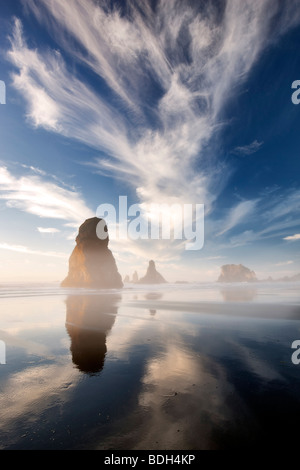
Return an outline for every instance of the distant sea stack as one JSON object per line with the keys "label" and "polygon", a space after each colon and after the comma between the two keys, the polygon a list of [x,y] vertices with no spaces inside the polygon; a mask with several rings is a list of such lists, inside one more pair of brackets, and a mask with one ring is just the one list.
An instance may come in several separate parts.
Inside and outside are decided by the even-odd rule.
{"label": "distant sea stack", "polygon": [[255,272],[246,267],[241,264],[237,265],[231,264],[221,266],[221,273],[218,279],[218,282],[230,283],[231,282],[256,282],[257,280]]}
{"label": "distant sea stack", "polygon": [[287,276],[286,276],[282,278],[278,279],[278,281],[283,282],[300,282],[300,273],[289,277]]}
{"label": "distant sea stack", "polygon": [[62,287],[97,288],[119,288],[123,287],[122,278],[118,271],[116,263],[112,253],[108,248],[109,238],[102,240],[97,236],[96,230],[97,226],[101,219],[96,217],[87,220],[79,227],[79,232],[76,238],[76,245],[69,259],[69,270],[68,275],[61,284]]}
{"label": "distant sea stack", "polygon": [[154,284],[165,283],[167,282],[163,277],[156,269],[155,264],[153,260],[151,260],[150,259],[148,268],[145,276],[139,280],[139,283],[148,284]]}

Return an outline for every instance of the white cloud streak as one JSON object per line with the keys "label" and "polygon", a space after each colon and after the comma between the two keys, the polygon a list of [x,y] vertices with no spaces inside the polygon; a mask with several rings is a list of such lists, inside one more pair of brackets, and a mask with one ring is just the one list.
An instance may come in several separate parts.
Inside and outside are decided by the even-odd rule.
{"label": "white cloud streak", "polygon": [[223,226],[222,230],[218,234],[218,236],[222,235],[229,231],[233,228],[235,228],[246,219],[251,215],[252,215],[257,205],[258,200],[248,200],[239,203],[229,211],[229,213],[227,217],[222,224]]}
{"label": "white cloud streak", "polygon": [[232,153],[242,156],[247,156],[257,152],[259,150],[260,150],[263,145],[263,142],[259,142],[256,140],[249,144],[244,146],[240,146],[235,148]]}
{"label": "white cloud streak", "polygon": [[[228,181],[230,170],[209,147],[210,141],[218,136],[218,131],[223,125],[222,112],[229,99],[241,86],[266,47],[276,41],[278,37],[300,22],[300,11],[295,0],[280,1],[276,0],[233,0],[217,3],[208,1],[203,7],[176,0],[159,0],[154,14],[148,2],[127,1],[123,13],[115,7],[111,10],[106,1],[78,0],[26,0],[26,4],[42,24],[47,26],[59,45],[59,50],[31,49],[27,44],[20,19],[15,21],[8,58],[17,69],[12,77],[14,86],[23,96],[26,102],[27,117],[31,124],[82,142],[107,155],[88,163],[94,171],[120,178],[134,188],[140,203],[204,203],[208,214]],[[64,219],[70,223],[80,223],[91,214],[77,193],[51,183],[42,184],[42,173],[30,177],[14,178],[4,169],[2,173],[2,197],[9,207],[15,207],[40,216]],[[226,217],[218,223],[218,235],[224,235],[248,220],[263,205],[257,200],[244,201],[229,209]],[[273,222],[259,232],[247,230],[231,242],[241,244],[268,236],[277,221],[282,229],[282,219],[290,214],[287,202],[282,202],[269,207],[265,217]],[[235,150],[244,155],[248,155],[261,148],[262,142],[255,141]],[[89,85],[78,70],[88,70],[94,81]],[[76,62],[69,65],[70,56]],[[289,200],[294,208],[296,200]],[[299,197],[294,192],[291,198]],[[154,85],[158,93],[153,93]]]}
{"label": "white cloud streak", "polygon": [[290,260],[288,260],[288,261],[276,263],[275,266],[285,266],[294,264],[294,261]]}
{"label": "white cloud streak", "polygon": [[[110,10],[105,2],[71,0],[67,2],[56,0],[27,0],[26,4],[41,22],[45,22],[60,43],[63,50],[104,80],[113,94],[110,103],[68,70],[61,52],[29,49],[23,37],[21,23],[16,21],[9,58],[19,71],[14,76],[14,85],[24,96],[27,102],[27,114],[32,123],[79,140],[107,153],[108,159],[98,159],[93,163],[98,171],[111,173],[126,180],[136,189],[141,202],[167,201],[171,198],[183,202],[205,203],[208,210],[226,183],[229,171],[205,147],[220,126],[220,114],[231,93],[245,79],[265,47],[300,20],[293,0],[287,1],[283,8],[281,2],[272,0],[232,0],[224,3],[224,12],[211,1],[203,9],[192,7],[185,2],[160,0],[154,13],[146,1],[141,5],[133,1],[126,2],[126,14],[122,14],[117,8]],[[153,81],[159,87],[160,95],[149,104]],[[283,9],[280,19],[275,22],[276,14]]]}
{"label": "white cloud streak", "polygon": [[22,245],[16,245],[5,243],[0,243],[0,249],[3,250],[13,251],[21,253],[26,254],[41,256],[51,257],[67,259],[68,255],[64,253],[48,251],[34,250]]}
{"label": "white cloud streak", "polygon": [[223,210],[224,215],[217,221],[208,221],[206,225],[206,238],[218,240],[218,249],[222,249],[231,248],[248,245],[268,239],[272,239],[292,241],[298,241],[299,234],[285,236],[293,230],[296,231],[300,223],[300,193],[298,189],[292,188],[284,191],[279,188],[274,188],[271,194],[263,192],[257,199],[241,201],[234,206]]}
{"label": "white cloud streak", "polygon": [[37,230],[41,233],[52,234],[60,232],[60,230],[55,228],[49,228],[37,227]]}
{"label": "white cloud streak", "polygon": [[35,175],[27,176],[16,178],[4,167],[0,167],[0,198],[6,202],[6,206],[10,208],[15,208],[42,218],[62,219],[68,222],[80,224],[87,218],[95,215],[82,201],[81,195],[73,191],[61,187],[54,183],[48,181],[43,177]]}
{"label": "white cloud streak", "polygon": [[291,241],[296,241],[300,240],[300,234],[296,234],[294,235],[285,237],[284,240]]}

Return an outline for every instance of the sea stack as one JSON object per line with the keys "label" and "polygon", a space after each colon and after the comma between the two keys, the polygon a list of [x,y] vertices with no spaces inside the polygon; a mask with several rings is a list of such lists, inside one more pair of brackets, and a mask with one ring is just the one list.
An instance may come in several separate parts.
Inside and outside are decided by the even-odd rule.
{"label": "sea stack", "polygon": [[150,259],[148,268],[145,276],[139,280],[139,283],[148,284],[154,284],[165,283],[167,282],[159,272],[157,272],[154,261]]}
{"label": "sea stack", "polygon": [[231,264],[221,266],[221,273],[218,279],[218,282],[230,283],[231,282],[256,282],[257,280],[255,272],[246,267],[241,264],[237,265]]}
{"label": "sea stack", "polygon": [[[98,238],[96,231],[98,223],[103,219],[95,217],[86,220],[79,228],[79,232],[76,238],[76,245],[69,259],[69,271],[67,276],[61,284],[62,287],[93,288],[119,288],[123,287],[122,278],[118,271],[114,256],[108,247],[109,237],[102,239]],[[107,231],[106,225],[104,230]]]}

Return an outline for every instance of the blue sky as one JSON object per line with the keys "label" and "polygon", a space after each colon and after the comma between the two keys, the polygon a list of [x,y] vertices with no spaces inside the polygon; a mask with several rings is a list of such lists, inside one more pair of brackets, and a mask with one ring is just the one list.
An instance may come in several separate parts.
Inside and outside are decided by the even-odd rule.
{"label": "blue sky", "polygon": [[117,204],[120,195],[127,195],[130,203],[148,204],[155,203],[205,204],[205,243],[202,250],[189,252],[180,244],[166,241],[112,240],[110,244],[121,274],[144,273],[149,259],[155,259],[161,272],[170,280],[215,280],[223,263],[242,263],[254,270],[260,278],[289,276],[300,271],[300,223],[299,146],[300,108],[292,103],[292,82],[300,78],[300,6],[296,0],[238,0],[197,2],[168,0],[141,2],[74,0],[63,2],[56,0],[14,0],[0,3],[0,79],[6,83],[6,105],[0,105],[0,282],[29,280],[54,281],[64,278],[78,227],[85,219],[96,214],[97,207],[103,203]]}

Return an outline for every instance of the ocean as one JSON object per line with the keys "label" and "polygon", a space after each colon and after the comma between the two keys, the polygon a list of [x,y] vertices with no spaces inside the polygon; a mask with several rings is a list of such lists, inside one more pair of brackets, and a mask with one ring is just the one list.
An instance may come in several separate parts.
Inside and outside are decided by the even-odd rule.
{"label": "ocean", "polygon": [[54,284],[0,284],[0,450],[140,450],[219,450],[288,447],[298,446],[298,418],[300,414],[300,365],[291,357],[297,357],[291,344],[300,339],[300,283],[257,283],[228,285],[215,283],[144,285],[126,284],[122,290],[103,290],[63,289]]}

